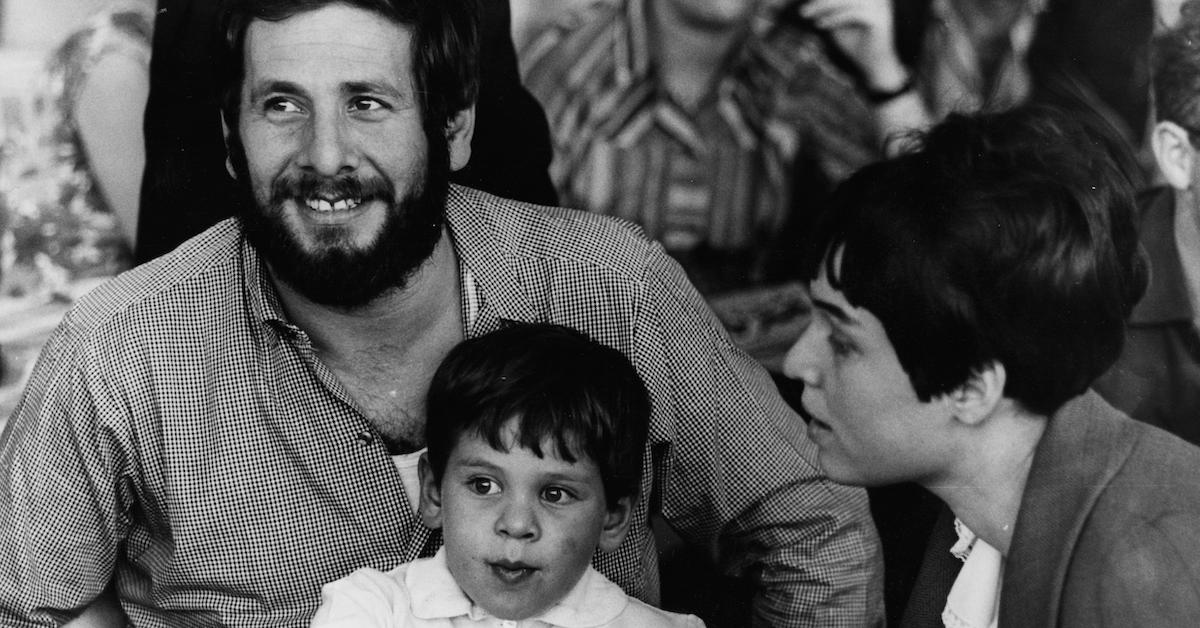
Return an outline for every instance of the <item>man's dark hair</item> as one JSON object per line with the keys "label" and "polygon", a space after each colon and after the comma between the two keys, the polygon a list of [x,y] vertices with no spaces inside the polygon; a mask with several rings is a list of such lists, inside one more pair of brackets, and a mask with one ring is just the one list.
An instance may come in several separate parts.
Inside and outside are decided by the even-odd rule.
{"label": "man's dark hair", "polygon": [[343,5],[373,12],[390,21],[413,28],[412,47],[413,70],[420,111],[427,135],[432,138],[443,137],[446,124],[456,114],[474,104],[478,91],[478,10],[474,0],[226,0],[218,18],[225,45],[220,63],[219,78],[223,114],[232,132],[236,133],[242,85],[245,71],[245,38],[250,23],[256,20],[277,21],[332,5]]}
{"label": "man's dark hair", "polygon": [[865,308],[880,320],[920,399],[925,400],[954,391],[980,370],[998,361],[1007,371],[1005,394],[1032,412],[1049,415],[1070,398],[1083,392],[1120,355],[1126,318],[1146,286],[1146,273],[1137,249],[1132,161],[1120,139],[1100,123],[1047,108],[1028,107],[991,115],[952,115],[923,136],[915,152],[865,167],[838,187],[829,211],[819,220],[801,272],[811,280],[824,268],[831,284],[854,306]]}
{"label": "man's dark hair", "polygon": [[1193,144],[1200,141],[1197,136],[1200,132],[1200,0],[1190,0],[1181,6],[1179,24],[1155,38],[1152,45],[1152,59],[1153,85],[1157,120],[1175,122],[1190,132]]}
{"label": "man's dark hair", "polygon": [[622,497],[634,497],[638,493],[642,459],[648,432],[650,403],[647,391],[628,359],[619,351],[596,343],[578,331],[557,325],[517,323],[495,332],[465,341],[452,349],[434,375],[428,395],[426,436],[430,466],[437,482],[442,479],[451,450],[464,434],[479,435],[497,450],[505,451],[503,428],[510,419],[517,422],[518,444],[541,457],[543,443],[554,443],[556,456],[571,463],[588,456],[598,467],[605,487],[606,503],[611,510]]}

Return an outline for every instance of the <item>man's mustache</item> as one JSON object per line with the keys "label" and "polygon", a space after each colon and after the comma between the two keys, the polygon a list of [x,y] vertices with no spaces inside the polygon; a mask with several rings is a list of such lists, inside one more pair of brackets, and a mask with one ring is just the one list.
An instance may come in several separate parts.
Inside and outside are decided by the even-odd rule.
{"label": "man's mustache", "polygon": [[271,198],[274,204],[285,200],[292,199],[302,202],[310,198],[323,198],[328,200],[347,199],[357,199],[361,201],[375,200],[392,201],[395,197],[392,181],[382,177],[361,177],[354,175],[339,175],[330,177],[301,172],[297,174],[287,174],[276,178],[272,185]]}

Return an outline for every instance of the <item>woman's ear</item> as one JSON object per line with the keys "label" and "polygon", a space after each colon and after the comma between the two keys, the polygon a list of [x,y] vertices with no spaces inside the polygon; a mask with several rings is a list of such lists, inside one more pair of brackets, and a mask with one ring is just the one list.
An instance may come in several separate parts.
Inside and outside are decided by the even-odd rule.
{"label": "woman's ear", "polygon": [[611,552],[619,547],[629,529],[632,517],[632,512],[636,501],[635,497],[627,496],[618,499],[616,504],[607,509],[604,519],[604,523],[598,543],[598,549],[603,553]]}
{"label": "woman's ear", "polygon": [[428,453],[423,453],[419,459],[418,472],[421,489],[420,502],[418,510],[423,524],[428,528],[433,529],[441,528],[443,522],[441,506],[441,495],[439,483],[435,477],[428,459]]}
{"label": "woman's ear", "polygon": [[1000,362],[993,362],[972,374],[965,383],[948,395],[947,399],[955,419],[969,425],[977,425],[993,414],[1003,397],[1006,380],[1006,370]]}
{"label": "woman's ear", "polygon": [[1193,170],[1196,166],[1197,152],[1190,139],[1190,132],[1173,122],[1163,121],[1156,124],[1151,134],[1151,146],[1159,169],[1165,181],[1176,190],[1187,190],[1191,186]]}

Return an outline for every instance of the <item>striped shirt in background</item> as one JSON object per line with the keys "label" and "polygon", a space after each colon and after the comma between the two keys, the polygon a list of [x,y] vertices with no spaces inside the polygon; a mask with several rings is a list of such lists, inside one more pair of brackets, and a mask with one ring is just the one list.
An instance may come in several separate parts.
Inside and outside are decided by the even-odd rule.
{"label": "striped shirt in background", "polygon": [[[657,81],[644,2],[603,0],[582,5],[532,35],[520,55],[526,84],[546,109],[556,153],[551,171],[562,205],[617,216],[636,222],[682,261],[702,293],[713,294],[761,280],[763,247],[771,247],[793,208],[789,195],[793,161],[803,153],[835,181],[876,156],[874,131],[869,110],[855,92],[853,83],[829,61],[816,34],[765,14],[755,18],[751,35],[716,82],[713,93],[692,112],[676,104]],[[714,251],[713,268],[698,268],[685,254],[698,248]],[[714,266],[727,264],[731,257],[742,266],[733,275]],[[797,198],[794,209],[806,212],[806,198]]]}

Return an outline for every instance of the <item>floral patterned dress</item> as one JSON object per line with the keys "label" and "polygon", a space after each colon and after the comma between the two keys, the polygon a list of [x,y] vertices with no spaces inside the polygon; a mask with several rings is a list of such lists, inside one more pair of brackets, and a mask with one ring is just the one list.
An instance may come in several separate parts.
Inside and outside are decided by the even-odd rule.
{"label": "floral patterned dress", "polygon": [[0,300],[69,298],[78,292],[72,288],[81,280],[114,275],[130,265],[132,257],[114,213],[110,210],[94,178],[71,112],[90,71],[104,58],[115,54],[129,57],[149,69],[153,20],[152,2],[115,7],[97,14],[52,53],[25,120],[5,134],[0,149]]}

